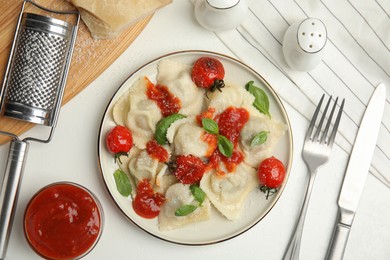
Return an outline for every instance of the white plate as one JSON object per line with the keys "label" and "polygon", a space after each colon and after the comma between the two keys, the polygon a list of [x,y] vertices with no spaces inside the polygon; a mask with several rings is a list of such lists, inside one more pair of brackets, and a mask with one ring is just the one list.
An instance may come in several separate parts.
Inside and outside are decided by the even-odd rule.
{"label": "white plate", "polygon": [[[98,153],[101,172],[106,186],[115,203],[128,219],[145,231],[154,236],[169,242],[188,245],[202,245],[215,243],[227,240],[237,236],[248,230],[265,217],[275,204],[282,193],[288,178],[292,162],[292,142],[291,127],[285,110],[280,100],[272,88],[261,76],[248,66],[239,61],[224,55],[211,52],[201,51],[184,51],[182,52],[172,53],[156,59],[146,64],[134,72],[119,88],[113,96],[108,105],[104,114],[101,124],[98,141]],[[278,119],[286,124],[288,128],[287,132],[276,147],[274,155],[282,161],[286,167],[286,178],[284,182],[277,193],[266,200],[264,194],[257,189],[250,193],[246,202],[240,218],[235,221],[230,221],[225,218],[214,209],[212,209],[212,215],[210,220],[195,224],[173,231],[166,231],[162,232],[158,230],[157,218],[151,220],[140,217],[133,210],[130,197],[126,198],[118,193],[113,176],[114,171],[119,167],[114,162],[113,157],[107,150],[105,144],[105,137],[109,130],[115,126],[112,116],[112,109],[118,98],[130,88],[136,80],[145,75],[153,82],[156,82],[157,68],[158,62],[163,59],[170,59],[189,64],[192,64],[195,60],[202,56],[210,56],[219,59],[223,64],[225,68],[225,80],[240,84],[244,87],[247,82],[251,80],[255,80],[255,85],[262,88],[268,95],[270,102],[270,112],[273,118]]]}

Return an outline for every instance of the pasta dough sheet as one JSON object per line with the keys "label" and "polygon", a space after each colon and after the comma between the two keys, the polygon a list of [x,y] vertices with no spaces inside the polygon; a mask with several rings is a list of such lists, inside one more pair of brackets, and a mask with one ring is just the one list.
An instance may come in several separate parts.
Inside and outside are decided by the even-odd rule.
{"label": "pasta dough sheet", "polygon": [[117,36],[127,28],[139,20],[151,14],[158,9],[172,2],[172,0],[71,0],[72,4],[79,10],[82,18],[90,31],[93,38],[96,39],[109,39],[114,38]]}

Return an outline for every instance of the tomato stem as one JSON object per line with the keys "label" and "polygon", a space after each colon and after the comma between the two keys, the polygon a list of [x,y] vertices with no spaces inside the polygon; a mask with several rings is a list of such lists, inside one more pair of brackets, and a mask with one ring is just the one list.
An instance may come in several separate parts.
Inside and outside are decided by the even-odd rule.
{"label": "tomato stem", "polygon": [[208,93],[209,92],[214,92],[215,90],[219,90],[217,91],[222,92],[222,88],[226,86],[225,85],[224,80],[220,79],[215,79],[213,84],[211,85],[209,89],[206,93],[206,96],[209,100]]}
{"label": "tomato stem", "polygon": [[277,191],[277,189],[275,188],[270,188],[264,185],[262,185],[258,188],[260,188],[260,191],[266,194],[266,199],[267,201],[269,197],[274,195]]}
{"label": "tomato stem", "polygon": [[118,152],[120,153],[116,153],[114,156],[114,160],[116,164],[118,160],[119,164],[122,164],[122,162],[120,158],[121,156],[125,156],[128,157],[128,153],[124,152]]}

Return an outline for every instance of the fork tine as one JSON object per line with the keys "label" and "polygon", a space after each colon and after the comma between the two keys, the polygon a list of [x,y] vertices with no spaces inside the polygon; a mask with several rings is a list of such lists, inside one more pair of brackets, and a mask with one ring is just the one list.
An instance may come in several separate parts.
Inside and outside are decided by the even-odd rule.
{"label": "fork tine", "polygon": [[341,103],[337,117],[331,134],[329,138],[328,144],[331,148],[333,146],[335,139],[335,138],[340,121],[343,110],[344,105],[345,101],[345,99],[343,99],[342,103]]}
{"label": "fork tine", "polygon": [[329,108],[330,102],[332,98],[332,96],[330,96],[327,103],[321,118],[316,131],[314,137],[313,135],[313,140],[317,139],[317,141],[320,141],[319,138],[321,132],[322,126],[326,116],[328,108]]}
{"label": "fork tine", "polygon": [[307,131],[305,139],[306,141],[310,140],[312,135],[315,123],[319,112],[324,98],[325,96],[325,94],[323,94],[319,102],[313,115]]}
{"label": "fork tine", "polygon": [[337,97],[332,108],[330,115],[329,115],[327,123],[322,136],[321,139],[320,143],[323,143],[327,136],[329,128],[330,128],[330,126],[334,113],[336,107],[338,102],[338,97]]}

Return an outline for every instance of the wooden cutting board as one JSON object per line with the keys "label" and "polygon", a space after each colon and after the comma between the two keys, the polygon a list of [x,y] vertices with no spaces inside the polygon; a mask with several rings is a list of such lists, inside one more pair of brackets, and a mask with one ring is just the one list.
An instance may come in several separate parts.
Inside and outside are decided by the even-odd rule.
{"label": "wooden cutting board", "polygon": [[[136,38],[148,23],[152,16],[152,14],[141,19],[118,37],[112,40],[94,40],[83,22],[80,22],[77,38],[74,50],[64,94],[62,106],[83,90],[87,86],[123,53]],[[1,7],[0,24],[0,84],[2,84],[10,50],[13,39],[18,17],[23,1],[21,0],[0,0]],[[0,114],[0,131],[8,132],[19,135],[26,131],[35,125],[35,124],[25,122],[5,117]],[[72,10],[73,8],[69,3],[62,0],[35,0],[35,2],[50,9],[61,10]],[[35,7],[31,4],[27,2],[25,11],[50,15],[50,13],[46,13]],[[4,135],[0,135],[0,144],[8,142],[10,138]],[[67,20],[73,16],[58,16]]]}

